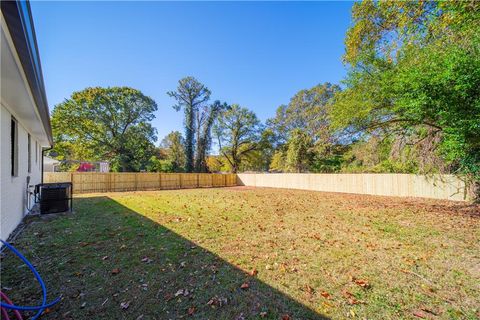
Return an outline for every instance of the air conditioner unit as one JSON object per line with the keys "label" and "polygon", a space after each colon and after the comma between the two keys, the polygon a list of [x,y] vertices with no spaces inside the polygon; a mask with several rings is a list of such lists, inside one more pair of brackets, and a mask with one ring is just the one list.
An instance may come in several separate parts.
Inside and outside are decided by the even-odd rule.
{"label": "air conditioner unit", "polygon": [[40,214],[57,213],[71,211],[72,209],[72,183],[68,182],[63,183],[45,183],[36,185],[35,189],[35,193],[37,201],[40,205]]}

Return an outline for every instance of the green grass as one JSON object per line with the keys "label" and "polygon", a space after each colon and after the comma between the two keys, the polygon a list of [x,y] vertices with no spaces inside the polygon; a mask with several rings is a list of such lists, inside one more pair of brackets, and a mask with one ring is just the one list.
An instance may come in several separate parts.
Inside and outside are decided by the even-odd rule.
{"label": "green grass", "polygon": [[[479,207],[461,203],[270,189],[226,188],[148,192],[114,193],[76,197],[74,204],[75,214],[46,219],[32,218],[14,244],[37,266],[50,291],[50,300],[61,293],[63,300],[45,315],[45,319],[174,319],[183,318],[212,319],[320,319],[325,318],[416,319],[420,316],[435,319],[477,319],[480,315],[480,231]],[[2,259],[2,287],[17,304],[39,304],[39,291],[27,269],[9,252]],[[129,303],[127,309],[121,308],[121,303]],[[242,283],[248,283],[248,288],[241,289]],[[253,269],[259,273],[251,276]]]}

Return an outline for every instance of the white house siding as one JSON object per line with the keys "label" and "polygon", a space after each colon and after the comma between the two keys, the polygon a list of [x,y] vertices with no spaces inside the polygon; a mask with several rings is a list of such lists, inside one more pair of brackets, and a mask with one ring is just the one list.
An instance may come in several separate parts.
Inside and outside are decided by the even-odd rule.
{"label": "white house siding", "polygon": [[[0,157],[0,178],[1,182],[0,189],[0,208],[1,212],[0,227],[0,238],[4,240],[8,238],[12,231],[16,228],[23,218],[26,212],[26,200],[27,176],[31,176],[30,185],[34,185],[41,182],[41,156],[40,145],[35,136],[31,133],[31,173],[28,173],[28,131],[18,119],[18,177],[11,176],[11,139],[10,134],[12,113],[2,104],[0,118],[0,144],[1,148]],[[40,153],[35,156],[36,152]]]}

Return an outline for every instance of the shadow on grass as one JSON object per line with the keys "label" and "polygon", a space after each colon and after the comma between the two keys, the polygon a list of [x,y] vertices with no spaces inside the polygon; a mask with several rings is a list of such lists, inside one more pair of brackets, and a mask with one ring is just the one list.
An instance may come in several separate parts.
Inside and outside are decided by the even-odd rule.
{"label": "shadow on grass", "polygon": [[[173,319],[186,318],[209,319],[328,319],[276,289],[235,267],[217,255],[197,245],[178,234],[107,197],[101,197],[75,199],[75,213],[42,221],[32,220],[15,244],[34,263],[46,282],[50,292],[49,297],[60,294],[65,298],[44,317],[50,319]],[[17,304],[38,304],[40,291],[26,268],[19,267],[20,262],[9,253],[2,261],[2,287],[14,288],[7,293]]]}

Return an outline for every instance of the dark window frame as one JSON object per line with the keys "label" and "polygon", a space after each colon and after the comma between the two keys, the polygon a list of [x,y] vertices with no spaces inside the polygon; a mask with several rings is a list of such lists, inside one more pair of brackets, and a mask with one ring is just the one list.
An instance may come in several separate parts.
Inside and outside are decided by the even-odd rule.
{"label": "dark window frame", "polygon": [[27,133],[27,169],[28,173],[31,173],[31,137],[30,133]]}
{"label": "dark window frame", "polygon": [[11,162],[10,160],[11,168],[11,176],[14,177],[18,177],[18,123],[16,119],[12,116],[11,119],[11,130],[10,134],[11,150],[10,148],[11,156]]}

